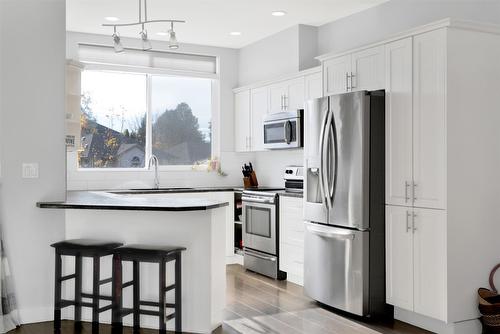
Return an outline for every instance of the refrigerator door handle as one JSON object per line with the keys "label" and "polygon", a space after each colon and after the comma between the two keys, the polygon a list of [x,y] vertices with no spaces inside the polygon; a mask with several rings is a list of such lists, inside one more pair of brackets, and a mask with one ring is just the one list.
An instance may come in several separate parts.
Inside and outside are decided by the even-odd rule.
{"label": "refrigerator door handle", "polygon": [[326,203],[328,209],[332,209],[332,203],[330,193],[330,181],[332,172],[331,159],[331,151],[329,150],[329,146],[331,134],[331,125],[333,114],[331,111],[328,114],[327,121],[325,125],[325,129],[323,139],[322,160],[323,178]]}
{"label": "refrigerator door handle", "polygon": [[328,238],[332,239],[332,238],[336,239],[345,240],[353,240],[355,236],[353,233],[349,232],[338,232],[330,230],[326,230],[320,227],[316,226],[312,224],[306,223],[306,227],[308,231],[312,233],[321,237]]}
{"label": "refrigerator door handle", "polygon": [[325,170],[324,165],[325,161],[325,157],[324,153],[325,149],[325,143],[326,127],[329,115],[329,111],[327,111],[322,121],[321,126],[321,131],[319,141],[320,166],[319,169],[319,183],[322,200],[323,204],[328,208],[328,205],[326,200],[327,196],[326,197],[325,176]]}
{"label": "refrigerator door handle", "polygon": [[338,156],[337,139],[335,123],[334,117],[332,117],[328,126],[329,130],[329,134],[328,137],[332,152],[330,154],[332,158],[330,162],[331,166],[329,168],[333,170],[329,174],[330,178],[328,182],[329,184],[328,191],[328,195],[330,199],[331,209],[333,205],[335,195],[337,179],[337,173],[338,165],[337,167]]}

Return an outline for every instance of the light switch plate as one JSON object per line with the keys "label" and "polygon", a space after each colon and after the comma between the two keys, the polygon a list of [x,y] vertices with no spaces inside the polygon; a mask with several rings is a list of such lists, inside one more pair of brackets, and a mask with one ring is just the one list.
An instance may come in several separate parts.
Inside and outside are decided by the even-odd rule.
{"label": "light switch plate", "polygon": [[39,176],[39,164],[37,163],[23,163],[22,166],[22,178],[38,178]]}

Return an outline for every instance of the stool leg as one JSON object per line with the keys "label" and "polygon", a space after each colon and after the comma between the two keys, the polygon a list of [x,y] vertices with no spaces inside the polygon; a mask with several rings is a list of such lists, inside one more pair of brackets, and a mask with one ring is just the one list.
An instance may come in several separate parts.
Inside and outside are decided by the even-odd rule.
{"label": "stool leg", "polygon": [[92,305],[92,333],[99,333],[99,300],[100,290],[99,286],[100,274],[100,256],[93,256],[93,291],[92,296],[93,294]]}
{"label": "stool leg", "polygon": [[61,275],[62,269],[62,259],[60,254],[56,250],[55,257],[55,282],[54,305],[54,333],[61,333],[61,290],[62,284],[61,280],[62,274]]}
{"label": "stool leg", "polygon": [[80,331],[82,327],[81,320],[81,313],[82,307],[81,305],[82,299],[81,295],[82,291],[82,257],[78,254],[75,258],[75,286],[74,293],[75,297],[74,318],[74,327],[76,331]]}
{"label": "stool leg", "polygon": [[159,329],[160,333],[166,333],[165,310],[165,298],[166,276],[166,261],[162,258],[159,262]]}
{"label": "stool leg", "polygon": [[133,261],[133,325],[134,331],[138,331],[140,328],[140,281],[139,266],[139,262],[137,261]]}
{"label": "stool leg", "polygon": [[175,331],[180,333],[182,330],[182,303],[181,298],[182,300],[182,296],[181,278],[182,280],[181,271],[181,253],[177,253],[175,260],[175,311]]}
{"label": "stool leg", "polygon": [[122,333],[122,284],[122,262],[120,256],[115,254],[113,257],[113,262],[112,275],[113,279],[112,284],[112,301],[113,305],[112,312],[112,334]]}

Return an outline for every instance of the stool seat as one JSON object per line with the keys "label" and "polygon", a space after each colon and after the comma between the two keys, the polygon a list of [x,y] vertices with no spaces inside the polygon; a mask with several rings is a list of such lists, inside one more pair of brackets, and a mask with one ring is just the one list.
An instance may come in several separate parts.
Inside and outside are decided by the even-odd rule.
{"label": "stool seat", "polygon": [[114,253],[125,254],[143,255],[155,257],[164,257],[180,252],[187,250],[185,247],[175,246],[161,246],[157,245],[135,244],[128,244],[124,246],[118,247],[114,249]]}
{"label": "stool seat", "polygon": [[110,251],[118,247],[123,245],[122,243],[107,241],[91,239],[69,239],[71,240],[66,240],[55,243],[50,246],[59,249],[76,250],[91,250]]}

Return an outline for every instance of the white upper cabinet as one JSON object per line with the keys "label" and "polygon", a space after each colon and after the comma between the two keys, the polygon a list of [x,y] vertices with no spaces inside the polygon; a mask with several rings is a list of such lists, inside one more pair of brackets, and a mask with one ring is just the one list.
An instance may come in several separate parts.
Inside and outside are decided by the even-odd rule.
{"label": "white upper cabinet", "polygon": [[268,113],[269,89],[266,85],[266,87],[257,88],[251,90],[251,103],[250,101],[251,109],[251,124],[250,145],[251,151],[260,151],[264,150],[263,143],[263,122],[264,116]]}
{"label": "white upper cabinet", "polygon": [[[310,94],[314,97],[320,97],[322,93],[321,88],[321,72],[313,72],[308,70],[307,73],[300,74],[288,80],[282,80],[275,83],[259,86],[255,86],[247,89],[241,88],[237,89],[234,94],[235,112],[235,130],[234,139],[236,152],[264,151],[263,138],[263,125],[264,117],[270,113],[274,113],[297,110],[305,108],[306,94]],[[306,91],[306,75],[307,77],[308,89]]]}
{"label": "white upper cabinet", "polygon": [[441,29],[413,37],[413,143],[414,205],[418,207],[445,209],[446,169],[446,33],[445,29]]}
{"label": "white upper cabinet", "polygon": [[284,81],[274,84],[269,87],[269,109],[271,113],[281,112],[286,111],[291,111],[304,108],[304,77],[300,77],[298,78]]}
{"label": "white upper cabinet", "polygon": [[412,214],[408,208],[397,206],[386,206],[386,300],[389,304],[413,311],[413,233],[411,225]]}
{"label": "white upper cabinet", "polygon": [[413,242],[414,246],[414,311],[420,314],[445,321],[447,320],[447,311],[446,306],[447,300],[446,271],[447,265],[446,256],[447,252],[446,235],[446,214],[444,210],[417,209],[413,209],[413,220],[414,238]]}
{"label": "white upper cabinet", "polygon": [[446,209],[446,84],[446,38],[444,30],[437,30],[391,43],[386,45],[386,186],[386,203],[392,205],[403,205],[426,208]]}
{"label": "white upper cabinet", "polygon": [[250,150],[250,145],[249,141],[250,137],[250,89],[241,91],[234,94],[234,101],[235,105],[234,112],[234,134],[235,152],[245,152]]}
{"label": "white upper cabinet", "polygon": [[323,96],[322,83],[322,72],[318,72],[305,76],[305,101],[316,98],[319,98]]}
{"label": "white upper cabinet", "polygon": [[385,59],[384,55],[385,51],[384,46],[378,46],[350,54],[326,60],[323,63],[323,88],[325,96],[329,95],[362,90],[372,90],[383,89],[385,86]]}
{"label": "white upper cabinet", "polygon": [[385,51],[384,46],[379,46],[351,54],[351,68],[350,91],[371,90],[383,89],[385,86],[385,56],[384,58]]}
{"label": "white upper cabinet", "polygon": [[412,37],[386,44],[385,54],[386,60],[385,68],[386,88],[386,203],[394,205],[411,205],[413,175],[412,170],[412,154],[413,150],[412,139]]}
{"label": "white upper cabinet", "polygon": [[348,76],[351,71],[351,55],[345,55],[347,56],[336,57],[338,58],[329,59],[323,62],[323,84],[324,96],[336,94],[348,92],[349,80]]}
{"label": "white upper cabinet", "polygon": [[305,102],[304,87],[304,77],[301,77],[287,81],[287,93],[285,97],[285,111],[294,111],[300,109],[304,109]]}
{"label": "white upper cabinet", "polygon": [[271,113],[282,112],[285,108],[285,97],[287,94],[287,86],[286,82],[282,82],[269,86],[269,109]]}

